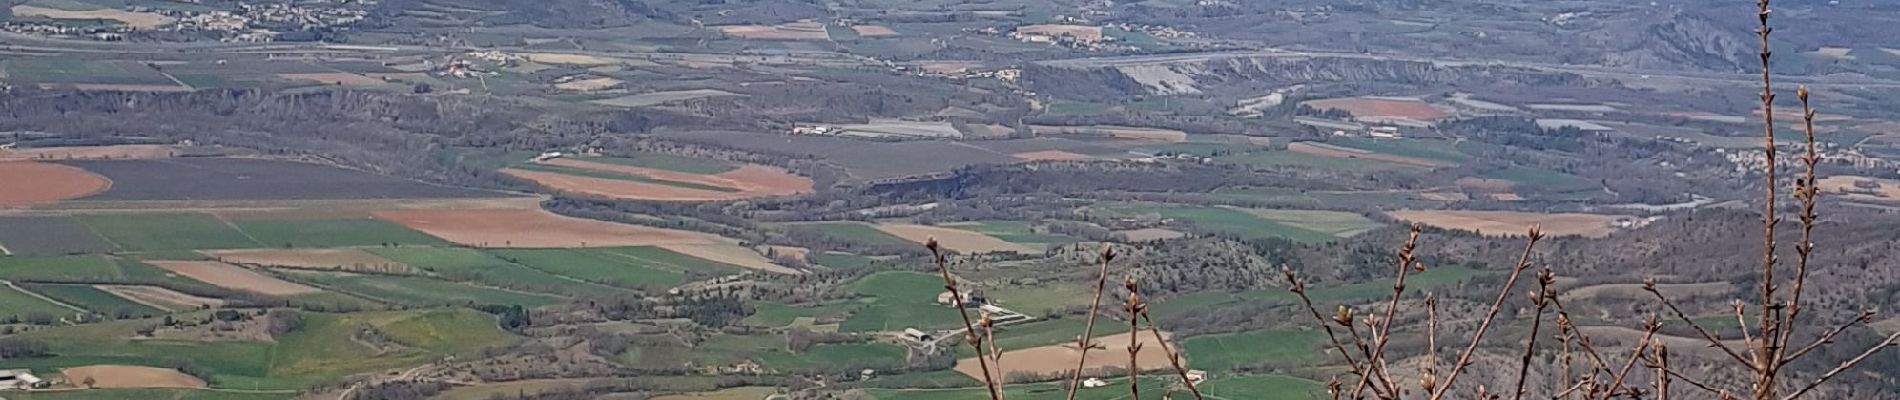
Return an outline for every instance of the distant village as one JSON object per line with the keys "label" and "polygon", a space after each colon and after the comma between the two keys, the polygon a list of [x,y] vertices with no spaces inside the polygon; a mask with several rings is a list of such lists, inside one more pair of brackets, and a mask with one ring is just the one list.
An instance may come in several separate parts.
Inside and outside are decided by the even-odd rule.
{"label": "distant village", "polygon": [[40,8],[27,6],[25,14],[17,7],[14,19],[0,26],[0,30],[20,34],[75,37],[103,41],[120,41],[132,39],[138,34],[161,32],[200,33],[224,42],[273,42],[297,32],[310,32],[343,28],[367,18],[377,0],[323,0],[284,4],[257,4],[240,2],[231,10],[200,12],[137,6],[128,6],[121,10],[102,10],[62,13],[58,10],[44,11],[44,15],[33,13]]}

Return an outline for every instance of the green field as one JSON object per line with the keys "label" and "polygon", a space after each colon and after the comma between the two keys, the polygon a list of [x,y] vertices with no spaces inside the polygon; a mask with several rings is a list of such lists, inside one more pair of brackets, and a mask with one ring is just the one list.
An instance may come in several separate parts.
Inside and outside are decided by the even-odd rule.
{"label": "green field", "polygon": [[1391,171],[1424,171],[1425,167],[1364,159],[1344,158],[1315,155],[1292,151],[1276,150],[1274,151],[1262,151],[1218,157],[1217,162],[1268,168],[1311,168],[1335,170],[1363,173]]}
{"label": "green field", "polygon": [[1239,367],[1266,363],[1284,366],[1303,366],[1322,361],[1324,352],[1318,347],[1327,340],[1322,332],[1314,331],[1258,331],[1244,333],[1195,336],[1182,341],[1183,354],[1188,360],[1188,365],[1193,368],[1220,371],[1231,370]]}
{"label": "green field", "polygon": [[515,264],[477,250],[462,248],[440,247],[369,248],[370,253],[428,271],[448,280],[479,283],[483,285],[529,291],[585,297],[609,297],[631,293],[617,288],[583,282]]}
{"label": "green field", "polygon": [[906,349],[896,345],[881,343],[863,343],[861,344],[828,344],[814,346],[804,353],[797,354],[781,351],[769,351],[761,353],[757,357],[760,364],[768,368],[796,370],[803,369],[816,369],[832,367],[869,367],[877,369],[892,369],[904,366],[907,353]]}
{"label": "green field", "polygon": [[138,283],[177,287],[189,287],[208,288],[206,284],[174,275],[169,272],[135,260],[99,255],[81,256],[35,257],[0,257],[0,279],[18,281],[76,283]]}
{"label": "green field", "polygon": [[840,324],[840,331],[856,332],[900,331],[906,328],[931,329],[950,328],[962,325],[955,309],[935,303],[936,295],[944,291],[942,279],[935,275],[911,272],[881,272],[869,276],[852,285],[852,292],[865,297],[868,304]]}
{"label": "green field", "polygon": [[630,347],[617,358],[620,363],[631,366],[664,367],[674,367],[689,364],[700,366],[729,365],[760,357],[775,352],[784,353],[786,346],[784,335],[727,335],[721,334],[709,336],[693,347],[663,346],[642,346]]}
{"label": "green field", "polygon": [[88,215],[75,217],[82,223],[110,242],[127,251],[224,249],[265,247],[221,219],[208,214],[130,214],[126,215]]}
{"label": "green field", "polygon": [[1217,377],[1206,382],[1198,388],[1208,397],[1235,400],[1245,399],[1252,400],[1306,400],[1325,397],[1326,383],[1293,377],[1274,375],[1242,375],[1244,376]]}
{"label": "green field", "polygon": [[826,267],[846,269],[867,267],[872,264],[875,260],[869,257],[849,253],[827,252],[814,252],[810,257],[813,262]]}
{"label": "green field", "polygon": [[78,311],[55,304],[7,286],[0,285],[0,319],[17,318],[23,319],[30,314],[41,314],[55,318],[70,317]]}
{"label": "green field", "polygon": [[1598,188],[1597,183],[1578,176],[1559,172],[1537,169],[1518,167],[1511,167],[1482,173],[1484,178],[1508,180],[1521,185],[1531,186],[1553,191],[1593,190]]}
{"label": "green field", "polygon": [[[1086,328],[1085,316],[1072,316],[1067,318],[1045,320],[997,327],[995,334],[997,347],[1009,351],[1045,346],[1066,344],[1073,345]],[[1128,330],[1127,323],[1104,317],[1098,319],[1092,333],[1092,337],[1126,334]],[[959,346],[955,349],[961,357],[970,357],[976,355],[968,346]],[[1144,338],[1148,333],[1142,332]]]}
{"label": "green field", "polygon": [[[1327,243],[1341,238],[1329,232],[1303,228],[1291,223],[1268,220],[1242,209],[1161,204],[1153,203],[1122,203],[1107,205],[1103,208],[1125,213],[1157,215],[1161,218],[1184,221],[1192,225],[1195,230],[1235,236],[1246,239],[1284,238],[1304,243]],[[1310,217],[1302,217],[1300,223],[1309,222]]]}
{"label": "green field", "polygon": [[391,222],[373,219],[336,219],[332,220],[232,220],[233,224],[246,234],[269,247],[296,248],[321,248],[383,246],[396,244],[405,245],[448,245],[445,241]]}
{"label": "green field", "polygon": [[[1242,301],[1251,301],[1272,304],[1293,304],[1298,301],[1297,297],[1282,287],[1233,293],[1217,292],[1202,292],[1171,298],[1150,306],[1150,310],[1159,316],[1177,315],[1218,305]],[[1390,277],[1382,276],[1373,281],[1333,286],[1316,286],[1310,289],[1308,295],[1319,307],[1324,308],[1331,304],[1390,297],[1392,286]],[[1407,280],[1407,290],[1414,293],[1461,283],[1485,272],[1460,266],[1438,266],[1423,272],[1411,272]]]}
{"label": "green field", "polygon": [[1412,139],[1343,138],[1333,138],[1325,142],[1328,144],[1343,147],[1399,156],[1458,164],[1466,161],[1470,158],[1462,153],[1454,142],[1446,140]]}
{"label": "green field", "polygon": [[25,288],[55,300],[107,315],[151,316],[165,314],[163,310],[132,301],[114,294],[100,290],[88,285],[62,285],[24,284]]}
{"label": "green field", "polygon": [[[43,342],[58,356],[10,361],[9,366],[49,373],[57,368],[101,364],[119,364],[169,367],[173,360],[186,360],[214,371],[213,387],[240,389],[297,390],[316,382],[356,373],[418,365],[445,355],[470,355],[484,348],[510,344],[516,338],[500,330],[492,316],[467,309],[421,310],[343,314],[303,313],[304,324],[297,331],[277,336],[274,342],[225,341],[201,342],[170,340],[133,339],[136,328],[150,321],[128,320],[44,329],[18,334],[18,338]],[[382,353],[350,338],[360,327],[373,327],[392,344]],[[203,318],[203,312],[182,318]]]}
{"label": "green field", "polygon": [[551,296],[511,291],[420,277],[352,274],[336,272],[310,272],[293,275],[297,279],[309,282],[327,289],[341,291],[391,303],[415,306],[425,306],[483,304],[521,305],[525,307],[536,307],[559,303],[561,299]]}
{"label": "green field", "polygon": [[661,289],[675,286],[684,282],[689,271],[724,275],[741,271],[738,267],[697,258],[655,247],[621,247],[615,248],[565,249],[498,249],[489,251],[502,258],[536,269],[585,281],[621,287],[643,289]]}
{"label": "green field", "polygon": [[1242,209],[1247,213],[1256,217],[1299,228],[1323,233],[1340,238],[1355,236],[1384,225],[1360,214],[1347,212],[1308,210],[1273,209]]}
{"label": "green field", "polygon": [[853,303],[834,303],[809,307],[794,306],[777,303],[762,302],[754,304],[755,310],[754,314],[740,321],[746,325],[767,327],[783,327],[793,324],[798,318],[840,317],[848,314],[860,305]]}
{"label": "green field", "polygon": [[690,189],[724,192],[730,193],[740,191],[737,189],[710,185],[653,178],[642,175],[632,174],[614,171],[607,171],[572,167],[560,165],[535,163],[515,165],[514,168],[525,170],[555,173],[559,174],[586,177],[657,184]]}
{"label": "green field", "polygon": [[854,222],[825,222],[821,223],[800,224],[796,226],[815,228],[827,235],[840,239],[858,242],[872,245],[895,246],[918,246],[918,244],[886,233],[864,223]]}
{"label": "green field", "polygon": [[8,60],[3,64],[9,78],[23,82],[50,84],[137,84],[170,85],[174,84],[168,77],[150,67],[131,61],[103,60],[86,60],[67,58],[33,57],[25,57]]}
{"label": "green field", "polygon": [[[1054,284],[1039,286],[1008,286],[987,290],[990,300],[1019,312],[1035,314],[1042,310],[1065,308],[1071,306],[1086,306],[1093,298],[1092,286],[1093,282],[1085,284]],[[1109,303],[1114,299],[1105,297],[1102,302]]]}
{"label": "green field", "polygon": [[656,169],[695,174],[715,174],[732,171],[740,167],[738,163],[720,160],[676,156],[667,154],[642,152],[622,156],[606,157],[586,157],[578,159],[588,161]]}
{"label": "green field", "polygon": [[[437,309],[415,312],[385,312],[342,314],[306,314],[304,328],[279,338],[271,359],[271,371],[273,375],[329,377],[421,364],[441,355],[466,355],[478,352],[484,348],[504,345],[517,340],[514,336],[500,330],[492,316],[468,309]],[[372,326],[399,346],[400,350],[382,353],[352,340],[353,334],[361,326]]]}

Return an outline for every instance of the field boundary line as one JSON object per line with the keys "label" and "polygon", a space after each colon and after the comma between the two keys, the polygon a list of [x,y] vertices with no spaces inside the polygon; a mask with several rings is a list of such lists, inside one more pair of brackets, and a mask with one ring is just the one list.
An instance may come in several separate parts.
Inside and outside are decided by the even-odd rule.
{"label": "field boundary line", "polygon": [[223,215],[218,213],[207,213],[228,227],[239,233],[254,243],[256,243],[261,246],[269,247],[270,245],[262,242],[261,240],[252,235],[233,223]]}
{"label": "field boundary line", "polygon": [[[154,308],[169,313],[173,313],[181,311],[171,307],[162,305],[132,296],[128,296],[105,287],[114,286],[107,284],[85,284],[95,289],[132,302]],[[151,285],[125,285],[128,286],[149,286],[163,288],[159,286]]]}
{"label": "field boundary line", "polygon": [[14,290],[50,303],[71,309],[83,313],[89,313],[91,311],[52,298],[39,293],[28,290],[17,285],[10,281],[0,281],[6,286]]}
{"label": "field boundary line", "polygon": [[[624,288],[592,282],[570,276],[532,267],[497,256],[491,255],[491,257],[504,262],[509,266],[513,268],[520,268],[530,271],[543,273],[557,278],[585,285],[595,286],[620,291],[633,291],[630,289]],[[573,298],[564,294],[531,292],[525,292],[529,293],[553,295],[558,297]]]}

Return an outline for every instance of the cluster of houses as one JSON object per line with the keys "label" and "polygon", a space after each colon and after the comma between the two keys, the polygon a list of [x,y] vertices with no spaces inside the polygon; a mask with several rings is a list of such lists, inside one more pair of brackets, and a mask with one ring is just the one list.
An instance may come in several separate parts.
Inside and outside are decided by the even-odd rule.
{"label": "cluster of houses", "polygon": [[183,32],[216,32],[221,42],[270,42],[279,38],[283,31],[304,31],[345,27],[369,18],[368,7],[375,3],[358,0],[328,0],[311,2],[257,4],[242,2],[236,4],[233,10],[191,11],[135,6],[127,6],[124,11],[165,17],[167,21],[157,26],[101,25],[86,23],[69,23],[58,19],[8,22],[0,29],[10,33],[83,37],[100,41],[118,41],[126,39],[127,34],[143,30]]}

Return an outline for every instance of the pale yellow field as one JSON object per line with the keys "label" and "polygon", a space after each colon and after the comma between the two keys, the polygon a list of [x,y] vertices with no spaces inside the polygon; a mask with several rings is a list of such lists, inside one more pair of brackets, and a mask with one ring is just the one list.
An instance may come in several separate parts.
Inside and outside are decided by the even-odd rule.
{"label": "pale yellow field", "polygon": [[1543,233],[1554,236],[1566,236],[1605,237],[1616,230],[1612,223],[1625,216],[1575,213],[1539,213],[1503,211],[1421,210],[1404,210],[1386,213],[1393,218],[1448,229],[1470,230],[1485,235],[1524,235],[1533,226],[1541,226]]}
{"label": "pale yellow field", "polygon": [[955,251],[965,253],[1010,252],[1023,253],[1040,253],[1040,251],[1018,244],[1008,242],[981,233],[958,229],[912,224],[876,224],[876,228],[886,233],[917,243],[925,243],[934,238],[942,247]]}
{"label": "pale yellow field", "polygon": [[74,19],[79,20],[100,19],[117,21],[135,29],[149,29],[161,26],[173,20],[161,14],[110,9],[78,11],[64,10],[27,5],[16,5],[10,9],[15,16],[44,17],[54,19]]}

